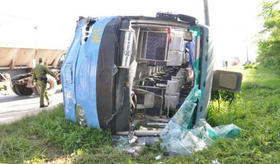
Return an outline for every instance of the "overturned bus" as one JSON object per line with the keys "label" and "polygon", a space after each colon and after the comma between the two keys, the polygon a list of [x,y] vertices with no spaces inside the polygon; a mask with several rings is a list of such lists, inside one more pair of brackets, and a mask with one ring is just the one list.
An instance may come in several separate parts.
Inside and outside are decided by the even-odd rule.
{"label": "overturned bus", "polygon": [[134,130],[140,125],[145,126],[160,126],[168,121],[172,115],[182,106],[192,106],[191,126],[195,125],[200,118],[206,117],[212,86],[212,80],[215,88],[236,91],[240,90],[242,75],[238,73],[221,71],[213,71],[213,63],[212,47],[208,27],[198,24],[194,17],[177,14],[159,13],[154,17],[132,16],[120,16],[100,18],[85,18],[81,17],[78,21],[74,39],[67,53],[61,70],[66,118],[85,126],[96,128],[108,129],[115,133]]}

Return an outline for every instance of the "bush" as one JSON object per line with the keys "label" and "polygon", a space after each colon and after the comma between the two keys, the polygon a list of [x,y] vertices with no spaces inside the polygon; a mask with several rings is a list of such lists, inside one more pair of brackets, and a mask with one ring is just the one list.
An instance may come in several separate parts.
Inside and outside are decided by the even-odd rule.
{"label": "bush", "polygon": [[254,63],[250,64],[244,64],[243,66],[245,70],[248,69],[257,69],[258,68],[258,64]]}

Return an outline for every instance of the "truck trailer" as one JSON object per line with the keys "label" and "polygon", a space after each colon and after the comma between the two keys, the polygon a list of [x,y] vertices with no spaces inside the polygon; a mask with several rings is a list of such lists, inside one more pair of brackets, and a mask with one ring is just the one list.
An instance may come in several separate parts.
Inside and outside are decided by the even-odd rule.
{"label": "truck trailer", "polygon": [[[9,86],[13,91],[14,93],[20,96],[28,96],[34,94],[39,95],[39,87],[37,86],[34,87],[32,83],[32,70],[39,61],[39,58],[42,58],[44,60],[44,64],[50,68],[51,70],[55,72],[58,77],[60,77],[60,70],[62,63],[66,51],[58,49],[42,49],[28,48],[6,47],[0,47],[0,84],[3,90],[8,90]],[[60,80],[57,81],[54,77],[48,76],[48,86],[47,84],[48,93],[51,94],[55,93],[57,88],[57,84],[60,83]]]}

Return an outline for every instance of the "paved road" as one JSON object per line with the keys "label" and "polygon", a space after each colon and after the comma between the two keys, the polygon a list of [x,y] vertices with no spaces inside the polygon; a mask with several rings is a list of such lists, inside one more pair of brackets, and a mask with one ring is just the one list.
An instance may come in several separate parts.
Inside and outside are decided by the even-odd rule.
{"label": "paved road", "polygon": [[0,98],[0,124],[10,123],[17,120],[22,118],[28,115],[36,114],[42,110],[48,110],[59,104],[63,102],[63,98],[62,93],[60,89],[59,88],[55,95],[50,96],[51,103],[49,107],[47,108],[39,108],[39,97],[34,95],[28,96],[18,96],[14,94],[6,96],[1,95]]}

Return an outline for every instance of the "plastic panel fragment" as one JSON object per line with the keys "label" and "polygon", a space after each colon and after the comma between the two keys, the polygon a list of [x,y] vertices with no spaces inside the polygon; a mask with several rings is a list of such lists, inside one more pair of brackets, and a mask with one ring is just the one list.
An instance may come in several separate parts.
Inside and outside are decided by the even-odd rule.
{"label": "plastic panel fragment", "polygon": [[197,100],[200,99],[201,94],[199,89],[198,88],[198,83],[199,77],[198,79],[199,71],[199,60],[198,58],[195,62],[194,66],[195,74],[195,84],[193,88],[179,109],[171,119],[167,125],[163,130],[160,135],[162,139],[162,147],[164,147],[170,152],[172,152],[180,154],[190,154],[196,151],[202,150],[206,145],[201,138],[198,137],[194,134],[198,134],[197,129],[193,132],[190,128],[192,127],[192,122],[193,112],[197,104]]}
{"label": "plastic panel fragment", "polygon": [[168,152],[172,152],[174,153],[188,155],[193,153],[197,151],[201,151],[202,150],[213,143],[214,143],[215,139],[220,138],[218,137],[234,138],[238,137],[241,130],[240,128],[233,124],[227,125],[218,126],[214,128],[213,128],[203,119],[202,118],[199,122],[198,126],[197,126],[192,129],[185,129],[173,121],[170,121],[167,127],[162,132],[161,137],[163,141],[161,145],[162,147],[167,149]]}
{"label": "plastic panel fragment", "polygon": [[223,137],[234,138],[238,137],[241,130],[240,128],[233,124],[228,124],[230,125],[223,125],[215,127],[214,129],[218,136]]}
{"label": "plastic panel fragment", "polygon": [[[201,99],[201,91],[199,88],[199,77],[200,73],[199,66],[199,57],[194,63],[193,67],[195,74],[195,84],[193,88],[179,109],[171,119],[167,125],[162,131],[160,135],[162,139],[162,143],[161,144],[162,148],[166,148],[168,152],[172,152],[178,154],[183,154],[187,155],[202,150],[213,143],[216,138],[223,137],[227,137],[234,138],[238,136],[241,130],[240,128],[233,124],[220,126],[213,128],[207,123],[205,119],[199,119],[197,124],[193,128],[193,114],[194,110],[197,105],[197,101]],[[200,32],[198,28],[193,28],[191,30],[195,36],[200,36]]]}

